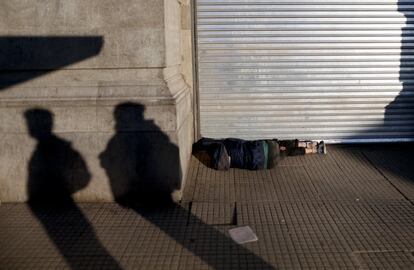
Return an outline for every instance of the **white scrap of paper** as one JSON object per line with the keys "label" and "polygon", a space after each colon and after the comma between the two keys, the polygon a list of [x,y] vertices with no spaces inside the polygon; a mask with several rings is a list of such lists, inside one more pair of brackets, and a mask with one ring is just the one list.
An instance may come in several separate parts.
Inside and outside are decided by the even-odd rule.
{"label": "white scrap of paper", "polygon": [[240,244],[257,241],[258,239],[256,235],[249,226],[242,226],[244,227],[240,227],[234,228],[229,230],[230,237],[237,243]]}

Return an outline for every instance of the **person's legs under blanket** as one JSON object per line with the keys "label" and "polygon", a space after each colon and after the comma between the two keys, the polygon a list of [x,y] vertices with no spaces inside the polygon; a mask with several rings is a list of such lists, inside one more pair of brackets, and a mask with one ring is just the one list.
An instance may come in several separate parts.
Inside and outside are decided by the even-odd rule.
{"label": "person's legs under blanket", "polygon": [[282,156],[290,156],[305,155],[306,153],[305,148],[299,147],[298,148],[299,142],[298,140],[278,140],[279,145],[280,149],[280,152]]}
{"label": "person's legs under blanket", "polygon": [[227,170],[229,167],[253,170],[265,169],[267,166],[265,159],[265,140],[255,140],[251,141],[242,139],[228,138],[223,140],[219,140],[207,138],[203,138],[193,145],[193,153],[201,152],[205,152],[208,154],[210,161],[208,162],[212,168],[220,170]]}
{"label": "person's legs under blanket", "polygon": [[[193,154],[207,153],[208,159],[207,163],[210,165],[207,165],[217,170],[228,170],[230,167],[230,159],[226,149],[224,145],[223,140],[217,139],[206,138],[202,138],[193,145]],[[200,160],[200,155],[199,158]]]}
{"label": "person's legs under blanket", "polygon": [[231,158],[231,168],[236,168],[252,170],[256,170],[265,169],[267,166],[267,162],[265,152],[265,146],[266,142],[263,140],[248,140],[229,138],[224,140],[224,144],[228,153]]}

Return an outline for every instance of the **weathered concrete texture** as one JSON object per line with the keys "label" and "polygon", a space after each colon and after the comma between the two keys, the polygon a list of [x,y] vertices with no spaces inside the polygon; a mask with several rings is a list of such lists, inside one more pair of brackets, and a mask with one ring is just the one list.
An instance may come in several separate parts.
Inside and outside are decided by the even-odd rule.
{"label": "weathered concrete texture", "polygon": [[180,1],[181,5],[181,46],[182,50],[181,51],[182,56],[181,71],[187,84],[193,86],[193,51],[192,28],[192,11],[191,6],[189,0],[183,0],[185,1]]}
{"label": "weathered concrete texture", "polygon": [[[116,122],[113,115],[115,106],[95,106],[91,104],[87,106],[41,106],[56,115],[54,119],[55,127],[53,133],[71,143],[74,149],[78,150],[87,163],[92,176],[91,181],[87,187],[74,195],[78,201],[112,201],[112,195],[109,189],[107,177],[99,161],[99,155],[105,148],[107,143],[114,135],[114,129]],[[28,162],[36,146],[36,142],[27,135],[27,124],[22,116],[28,108],[23,106],[21,107],[1,108],[3,118],[1,124],[2,137],[0,153],[0,163],[2,167],[0,174],[0,180],[1,186],[0,197],[2,201],[25,201],[27,197]],[[138,139],[141,133],[153,133],[154,138],[159,134],[165,134],[169,139],[179,150],[180,169],[182,173],[182,179],[184,179],[187,169],[193,135],[190,94],[187,94],[179,100],[178,104],[167,104],[154,106],[135,103],[145,106],[144,121],[139,123],[139,119],[131,119],[131,123],[126,123],[126,131],[135,133]],[[147,139],[147,143],[156,143],[155,138],[153,142]],[[131,152],[131,158],[135,154]],[[160,155],[159,159],[165,158]]]}
{"label": "weathered concrete texture", "polygon": [[129,97],[134,96],[144,98],[150,97],[152,100],[156,97],[169,96],[169,91],[165,84],[163,76],[163,71],[161,68],[153,69],[117,69],[116,68],[99,70],[93,69],[64,69],[49,71],[45,73],[44,71],[21,71],[17,72],[9,71],[0,71],[0,83],[4,84],[8,83],[7,91],[1,92],[1,101],[4,102],[12,98],[18,98],[21,104],[22,99],[29,100],[39,98],[45,99],[68,98],[77,98],[81,99],[102,97],[101,98],[118,96]]}
{"label": "weathered concrete texture", "polygon": [[[118,97],[109,100],[103,99],[99,99],[77,100],[74,98],[67,100],[53,100],[49,101],[46,99],[38,101],[33,107],[40,106],[53,112],[55,116],[54,132],[58,133],[77,132],[112,132],[114,126],[113,111],[115,106],[123,102],[135,102],[145,106],[144,118],[149,119],[153,119],[156,125],[162,130],[168,132],[172,132],[178,130],[191,112],[191,101],[188,96],[182,96],[177,105],[166,99],[164,103],[158,102],[146,104],[145,99],[141,99],[132,97]],[[0,131],[6,134],[15,133],[26,133],[27,127],[23,117],[24,112],[31,107],[25,107],[34,103],[33,101],[22,101],[19,107],[17,106],[18,100],[8,101],[7,107],[0,107],[0,112],[4,117],[0,119]],[[141,126],[135,129],[144,131],[149,127]]]}
{"label": "weathered concrete texture", "polygon": [[[53,114],[53,135],[68,142],[73,150],[79,152],[91,175],[89,185],[73,195],[77,201],[112,201],[113,196],[108,175],[98,158],[111,139],[119,132],[114,114],[117,106],[130,102],[145,109],[140,117],[134,116],[123,123],[122,132],[132,132],[136,138],[155,138],[164,137],[177,148],[177,161],[181,184],[177,186],[183,187],[193,140],[193,125],[191,77],[190,69],[192,58],[180,47],[187,45],[186,51],[190,48],[191,36],[182,35],[181,4],[175,0],[138,0],[116,1],[112,0],[74,1],[34,1],[14,0],[0,3],[0,51],[5,52],[6,58],[0,58],[0,167],[0,201],[27,201],[27,182],[30,175],[28,164],[36,148],[36,142],[28,133],[28,123],[24,116],[25,111],[35,108],[42,108]],[[158,144],[147,140],[148,145]]]}
{"label": "weathered concrete texture", "polygon": [[[50,0],[42,1],[20,0],[0,1],[0,35],[4,38],[8,36],[29,37],[38,36],[42,37],[65,36],[83,37],[88,36],[102,36],[104,40],[104,45],[99,55],[87,61],[75,63],[70,67],[75,68],[134,68],[161,67],[165,66],[164,11],[164,0],[129,0],[125,1],[107,0],[93,0],[89,1],[75,0],[68,1]],[[22,58],[20,65],[13,67],[20,69],[46,69],[51,67],[54,60],[32,62]],[[1,69],[8,68],[7,63],[2,62]],[[9,55],[8,57],[19,58],[19,55]]]}

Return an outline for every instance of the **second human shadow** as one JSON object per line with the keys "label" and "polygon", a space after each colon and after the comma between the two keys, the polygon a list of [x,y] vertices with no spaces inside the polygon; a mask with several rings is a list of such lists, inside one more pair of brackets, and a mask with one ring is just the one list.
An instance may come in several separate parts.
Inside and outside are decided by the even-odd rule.
{"label": "second human shadow", "polygon": [[218,228],[205,223],[180,204],[172,202],[171,193],[181,188],[181,171],[179,155],[179,150],[153,121],[144,119],[145,106],[135,103],[124,103],[117,106],[114,111],[116,133],[109,142],[105,150],[100,155],[101,165],[105,170],[109,178],[113,194],[116,202],[124,207],[132,209],[140,216],[172,238],[186,250],[199,258],[214,269],[238,269],[247,263],[261,269],[273,269],[273,267],[260,257],[244,247],[237,244]]}

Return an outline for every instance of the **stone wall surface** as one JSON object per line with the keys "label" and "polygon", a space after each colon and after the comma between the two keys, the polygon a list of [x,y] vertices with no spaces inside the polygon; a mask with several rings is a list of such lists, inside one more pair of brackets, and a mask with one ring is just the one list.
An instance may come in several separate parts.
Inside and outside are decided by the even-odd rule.
{"label": "stone wall surface", "polygon": [[[133,134],[134,138],[149,138],[166,137],[178,150],[180,181],[178,189],[183,188],[193,140],[193,121],[191,57],[191,29],[183,29],[182,19],[190,13],[189,2],[173,0],[86,0],[10,0],[0,1],[0,201],[27,201],[27,182],[30,175],[29,163],[37,146],[37,142],[29,133],[25,112],[34,108],[42,108],[53,114],[53,134],[69,143],[83,158],[91,175],[88,186],[72,194],[77,201],[113,201],[110,179],[99,158],[116,134],[124,133]],[[136,123],[130,127],[119,128],[113,115],[118,105],[126,103],[143,107],[143,120],[131,115],[130,121]]]}
{"label": "stone wall surface", "polygon": [[[104,43],[98,56],[84,61],[73,63],[72,68],[136,68],[163,67],[165,62],[164,21],[164,0],[126,0],[122,1],[108,0],[9,0],[0,2],[0,36],[36,36],[40,37],[73,36],[77,37],[100,36],[104,37]],[[36,62],[34,66],[30,66],[26,58],[21,64],[21,68],[29,68],[33,69],[48,68],[50,63],[45,59],[42,63]]]}

